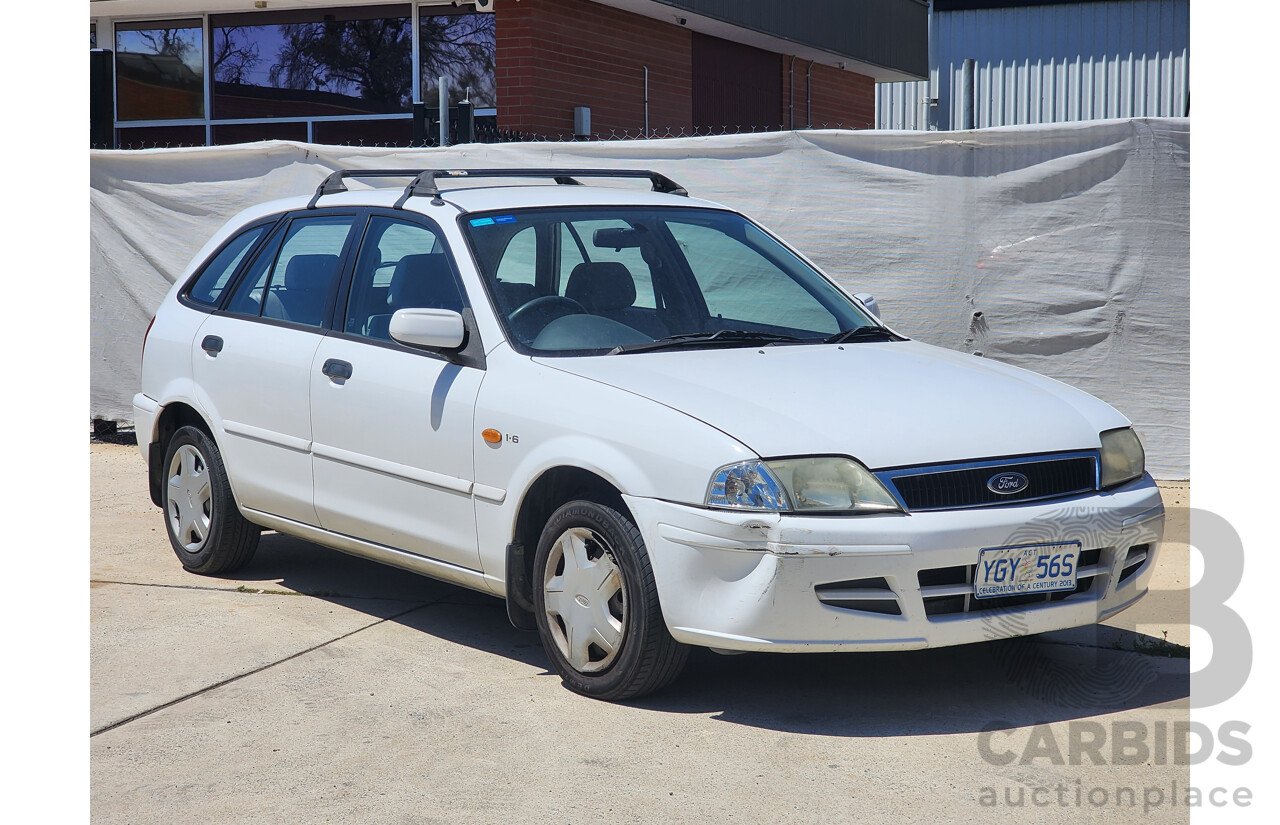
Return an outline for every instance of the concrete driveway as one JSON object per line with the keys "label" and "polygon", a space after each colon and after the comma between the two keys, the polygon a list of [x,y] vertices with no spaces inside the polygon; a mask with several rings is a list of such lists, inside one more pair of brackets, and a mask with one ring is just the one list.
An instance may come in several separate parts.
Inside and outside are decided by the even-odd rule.
{"label": "concrete driveway", "polygon": [[[148,823],[837,822],[1186,822],[1189,813],[1179,796],[1190,771],[1163,752],[1156,734],[1188,721],[1189,659],[1163,642],[1188,643],[1187,485],[1165,486],[1170,531],[1151,596],[1104,628],[932,651],[854,655],[719,655],[698,651],[673,689],[627,706],[602,703],[572,695],[550,671],[536,636],[511,628],[500,601],[271,533],[264,535],[254,563],[231,579],[184,573],[169,547],[160,515],[147,498],[144,466],[135,446],[91,445],[91,810],[95,823]],[[1140,731],[1148,753],[1111,747],[1122,731]]]}

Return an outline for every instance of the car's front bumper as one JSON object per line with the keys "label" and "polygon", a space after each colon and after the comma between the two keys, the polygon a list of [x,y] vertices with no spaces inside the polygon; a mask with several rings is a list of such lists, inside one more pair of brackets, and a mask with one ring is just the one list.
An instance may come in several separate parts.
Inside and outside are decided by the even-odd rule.
{"label": "car's front bumper", "polygon": [[[684,643],[731,650],[791,652],[912,649],[960,644],[1093,624],[1129,606],[1145,594],[1163,533],[1164,510],[1158,489],[1149,476],[1117,490],[1068,500],[961,510],[846,517],[784,516],[711,510],[647,498],[625,497],[646,541],[667,626],[674,637]],[[1082,551],[1100,550],[1084,591],[1013,607],[995,607],[993,602],[962,596],[939,598],[946,591],[931,583],[942,569],[976,565],[982,548],[1079,540]],[[881,578],[878,608],[892,599],[900,616],[843,607],[819,599],[819,591],[836,583],[864,584]],[[1140,557],[1146,544],[1145,561],[1125,566]],[[924,589],[918,573],[927,569]]]}

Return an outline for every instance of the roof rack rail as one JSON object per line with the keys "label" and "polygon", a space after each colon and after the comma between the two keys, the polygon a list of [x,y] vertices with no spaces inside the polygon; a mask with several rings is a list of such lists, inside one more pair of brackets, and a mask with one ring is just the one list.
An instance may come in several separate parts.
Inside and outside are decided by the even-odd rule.
{"label": "roof rack rail", "polygon": [[307,209],[314,209],[322,196],[349,191],[343,182],[347,178],[411,177],[415,177],[427,170],[420,169],[347,169],[333,172],[325,178],[308,204]]}
{"label": "roof rack rail", "polygon": [[414,177],[394,206],[399,210],[413,196],[428,196],[433,198],[433,203],[442,203],[438,179],[489,178],[549,178],[561,185],[581,185],[577,178],[647,178],[651,183],[653,191],[682,196],[689,196],[686,189],[660,173],[648,170],[624,169],[488,169],[418,170],[395,169],[339,170],[326,177],[308,204],[307,209],[314,209],[322,196],[348,191],[344,183],[345,178]]}

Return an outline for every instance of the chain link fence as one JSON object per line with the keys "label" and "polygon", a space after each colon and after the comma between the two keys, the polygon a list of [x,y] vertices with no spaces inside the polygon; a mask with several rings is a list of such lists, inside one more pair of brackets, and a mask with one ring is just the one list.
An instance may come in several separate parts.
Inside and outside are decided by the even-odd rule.
{"label": "chain link fence", "polygon": [[[784,125],[768,126],[665,127],[653,129],[614,129],[594,133],[587,137],[503,129],[491,124],[476,122],[474,140],[462,141],[458,133],[457,124],[452,124],[450,145],[461,145],[465,143],[492,144],[545,142],[596,142],[669,139],[763,133],[789,131]],[[381,142],[370,140],[352,139],[324,145],[372,148],[436,148],[439,142],[432,140],[421,142]],[[134,150],[168,148],[184,148],[203,145],[199,143],[151,140],[147,141],[123,142],[114,148],[122,150]],[[842,130],[852,128],[840,122],[830,123],[823,122],[809,128]],[[113,148],[104,145],[92,145],[93,150]]]}

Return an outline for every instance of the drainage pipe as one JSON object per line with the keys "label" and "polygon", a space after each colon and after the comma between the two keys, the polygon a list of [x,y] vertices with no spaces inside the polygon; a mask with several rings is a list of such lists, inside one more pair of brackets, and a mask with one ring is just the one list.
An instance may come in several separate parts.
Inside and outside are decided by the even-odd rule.
{"label": "drainage pipe", "polygon": [[975,128],[975,77],[976,61],[971,58],[963,60],[962,69],[961,92],[961,130],[970,130]]}
{"label": "drainage pipe", "polygon": [[812,129],[811,104],[811,75],[812,67],[815,61],[811,60],[806,72],[806,129]]}
{"label": "drainage pipe", "polygon": [[792,55],[789,69],[788,90],[789,126],[791,130],[795,130],[794,99],[794,64],[797,56]]}

